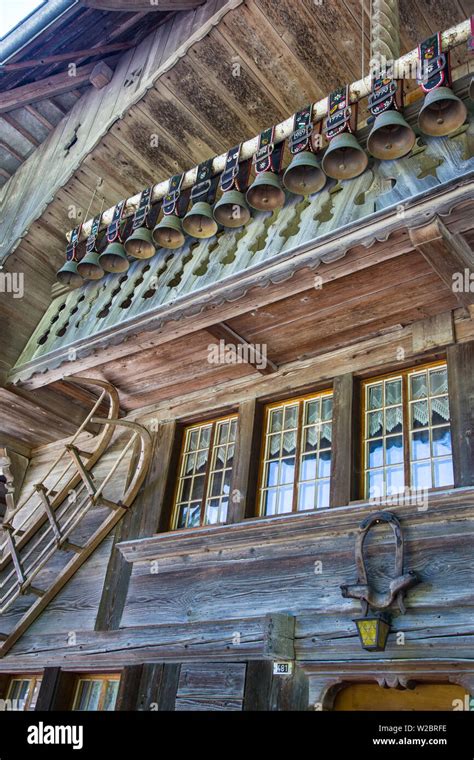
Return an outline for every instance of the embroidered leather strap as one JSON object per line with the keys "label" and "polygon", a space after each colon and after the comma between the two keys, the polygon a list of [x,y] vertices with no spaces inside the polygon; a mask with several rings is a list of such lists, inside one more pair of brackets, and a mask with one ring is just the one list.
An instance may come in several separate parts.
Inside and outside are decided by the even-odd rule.
{"label": "embroidered leather strap", "polygon": [[213,159],[211,158],[199,164],[196,177],[196,183],[193,187],[191,193],[191,199],[192,203],[200,202],[207,202],[211,204],[214,202],[219,180],[218,176],[212,176]]}
{"label": "embroidered leather strap", "polygon": [[284,141],[275,145],[274,140],[275,127],[272,127],[262,131],[259,137],[259,144],[258,149],[253,158],[256,175],[268,171],[276,173],[280,171],[282,162],[284,147]]}
{"label": "embroidered leather strap", "polygon": [[91,231],[87,239],[86,244],[86,255],[95,251],[96,242],[100,226],[101,216],[99,213],[93,220],[91,227]]}
{"label": "embroidered leather strap", "polygon": [[80,234],[82,227],[82,223],[71,232],[71,237],[66,249],[66,261],[77,261],[76,255]]}
{"label": "embroidered leather strap", "polygon": [[337,135],[345,131],[353,132],[352,121],[355,111],[351,107],[349,101],[349,86],[348,85],[337,88],[328,97],[328,107],[326,124],[324,130],[327,139],[331,140]]}
{"label": "embroidered leather strap", "polygon": [[399,109],[396,100],[397,93],[400,92],[396,81],[390,78],[379,78],[372,81],[372,89],[368,99],[368,105],[373,117],[376,117],[383,112],[392,108]]}
{"label": "embroidered leather strap", "polygon": [[121,242],[120,228],[122,216],[126,201],[122,199],[115,207],[112,219],[112,222],[108,225],[106,235],[107,242],[111,243],[117,240]]}
{"label": "embroidered leather strap", "polygon": [[163,213],[166,215],[170,215],[174,214],[179,216],[183,216],[186,210],[188,204],[189,196],[189,192],[182,192],[182,183],[184,178],[184,174],[178,174],[171,178],[168,192],[163,199],[162,205]]}
{"label": "embroidered leather strap", "polygon": [[312,105],[308,105],[296,113],[294,119],[294,130],[288,141],[290,152],[294,155],[302,151],[312,149],[310,138],[313,131],[312,114]]}
{"label": "embroidered leather strap", "polygon": [[139,227],[146,226],[147,217],[150,209],[151,203],[152,191],[153,187],[152,186],[142,191],[138,207],[134,215],[132,227],[133,231],[139,228]]}
{"label": "embroidered leather strap", "polygon": [[239,162],[241,145],[237,145],[227,152],[225,168],[221,175],[220,181],[220,185],[222,192],[226,192],[232,189],[236,189],[242,192],[246,192],[250,172],[251,160],[246,160]]}
{"label": "embroidered leather strap", "polygon": [[449,66],[448,55],[442,52],[442,42],[441,35],[439,32],[425,39],[418,47],[418,53],[420,65],[420,75],[418,82],[424,92],[429,92],[443,85],[449,85]]}

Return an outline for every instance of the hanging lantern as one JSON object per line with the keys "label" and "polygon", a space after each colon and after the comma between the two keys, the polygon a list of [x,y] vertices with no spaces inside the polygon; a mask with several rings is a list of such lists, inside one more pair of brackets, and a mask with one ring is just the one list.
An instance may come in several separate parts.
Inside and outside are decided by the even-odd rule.
{"label": "hanging lantern", "polygon": [[390,631],[390,622],[388,616],[381,613],[369,614],[365,617],[353,619],[358,632],[361,645],[366,651],[384,651],[386,646],[387,639]]}
{"label": "hanging lantern", "polygon": [[110,273],[119,273],[127,271],[129,267],[129,263],[121,237],[121,224],[122,216],[125,204],[125,200],[123,200],[115,206],[111,224],[107,227],[106,238],[108,244],[104,251],[99,255],[99,263],[103,270]]}
{"label": "hanging lantern", "polygon": [[182,223],[183,229],[185,233],[195,238],[202,239],[212,238],[217,232],[218,226],[214,218],[211,204],[214,202],[218,180],[218,176],[212,177],[213,159],[209,159],[199,165],[196,178],[196,183],[192,189],[191,194],[192,207],[185,216]]}
{"label": "hanging lantern", "polygon": [[83,279],[78,271],[77,256],[77,247],[79,240],[82,225],[80,225],[71,232],[71,238],[66,250],[66,260],[63,266],[58,271],[56,276],[61,285],[72,288],[76,288],[83,284]]}
{"label": "hanging lantern", "polygon": [[169,183],[168,193],[164,198],[162,204],[163,216],[161,220],[155,227],[152,234],[153,240],[156,244],[166,249],[178,249],[184,244],[185,238],[182,227],[181,218],[185,211],[188,203],[188,193],[182,193],[181,190],[184,174],[180,174],[172,177]]}
{"label": "hanging lantern", "polygon": [[305,196],[320,191],[326,183],[326,177],[316,157],[312,151],[311,136],[313,130],[312,117],[312,106],[310,105],[295,114],[294,121],[294,130],[289,139],[289,148],[293,157],[283,176],[283,185],[292,193]]}
{"label": "hanging lantern", "polygon": [[353,134],[353,126],[356,122],[357,107],[351,108],[349,101],[349,87],[347,85],[337,89],[328,96],[328,114],[324,130],[327,138],[330,142],[322,161],[322,168],[326,175],[335,179],[342,180],[354,178],[360,175],[368,165],[368,157]]}
{"label": "hanging lantern", "polygon": [[375,117],[375,121],[367,142],[367,147],[370,154],[381,160],[391,160],[403,157],[410,152],[416,142],[416,135],[398,109],[402,106],[403,91],[397,82],[389,78],[380,78],[372,82],[372,90],[368,100],[369,107],[373,118]]}
{"label": "hanging lantern", "polygon": [[246,199],[249,205],[258,210],[272,210],[283,207],[286,197],[278,176],[281,168],[284,146],[284,142],[274,145],[274,127],[262,131],[259,137],[259,146],[254,158],[256,177],[246,194]]}
{"label": "hanging lantern", "polygon": [[84,279],[97,280],[104,276],[104,270],[99,262],[99,254],[96,249],[97,236],[100,228],[101,214],[99,214],[93,220],[91,228],[91,232],[86,241],[86,254],[80,261],[77,266],[78,272]]}
{"label": "hanging lantern", "polygon": [[239,163],[240,151],[241,146],[239,145],[228,151],[225,168],[220,179],[220,184],[222,195],[215,205],[213,211],[214,219],[224,227],[237,228],[246,225],[251,217],[249,208],[244,195],[247,189],[250,166],[250,161],[246,160]]}
{"label": "hanging lantern", "polygon": [[424,102],[418,116],[419,129],[425,134],[436,137],[448,135],[457,130],[464,122],[467,116],[467,109],[464,103],[450,90],[450,76],[449,53],[442,53],[442,35],[438,32],[428,38],[418,46],[418,51],[421,73],[418,82],[426,94]]}
{"label": "hanging lantern", "polygon": [[150,209],[152,190],[151,186],[142,192],[140,198],[138,208],[134,215],[132,228],[132,232],[125,242],[125,250],[128,255],[137,259],[147,259],[152,257],[156,252],[156,248],[153,240],[151,231],[147,228],[147,219]]}

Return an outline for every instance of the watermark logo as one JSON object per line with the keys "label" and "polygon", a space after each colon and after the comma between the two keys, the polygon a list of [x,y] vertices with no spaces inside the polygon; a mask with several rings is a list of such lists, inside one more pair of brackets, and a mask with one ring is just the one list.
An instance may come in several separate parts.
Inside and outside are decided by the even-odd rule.
{"label": "watermark logo", "polygon": [[416,507],[418,511],[428,511],[428,488],[423,488],[401,487],[391,493],[384,495],[382,489],[377,486],[371,486],[369,494],[369,503],[376,508],[384,508],[388,506],[394,507],[403,505]]}
{"label": "watermark logo", "polygon": [[227,343],[222,338],[218,344],[212,344],[208,345],[208,362],[211,364],[235,364],[248,363],[253,365],[259,370],[267,368],[267,348],[266,344],[255,344],[245,343],[236,345]]}
{"label": "watermark logo", "polygon": [[14,298],[23,298],[24,294],[24,273],[14,272],[0,272],[0,293],[12,293]]}
{"label": "watermark logo", "polygon": [[60,725],[56,726],[44,724],[41,720],[37,725],[28,726],[27,743],[33,745],[72,745],[74,750],[79,750],[83,748],[83,726]]}
{"label": "watermark logo", "polygon": [[455,293],[474,293],[474,272],[472,272],[466,267],[463,272],[457,272],[452,275],[452,291]]}
{"label": "watermark logo", "polygon": [[467,694],[466,693],[464,699],[453,699],[452,704],[453,711],[474,711],[474,698]]}

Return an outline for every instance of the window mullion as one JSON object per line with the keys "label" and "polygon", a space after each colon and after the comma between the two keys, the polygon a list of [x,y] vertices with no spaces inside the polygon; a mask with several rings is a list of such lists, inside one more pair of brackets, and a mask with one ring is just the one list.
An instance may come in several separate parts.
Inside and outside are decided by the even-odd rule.
{"label": "window mullion", "polygon": [[203,496],[201,502],[200,526],[204,525],[205,510],[207,502],[208,496],[207,492],[209,484],[211,467],[212,467],[212,460],[217,422],[212,423],[208,452],[203,489]]}
{"label": "window mullion", "polygon": [[404,472],[405,488],[409,488],[411,484],[410,459],[410,446],[411,442],[410,421],[410,410],[409,381],[409,373],[405,371],[402,375],[402,399],[403,421],[403,438]]}
{"label": "window mullion", "polygon": [[297,428],[296,435],[295,458],[294,481],[292,507],[292,512],[296,512],[298,508],[298,487],[300,472],[300,461],[302,446],[302,438],[304,431],[303,424],[304,404],[304,400],[300,400],[298,405]]}

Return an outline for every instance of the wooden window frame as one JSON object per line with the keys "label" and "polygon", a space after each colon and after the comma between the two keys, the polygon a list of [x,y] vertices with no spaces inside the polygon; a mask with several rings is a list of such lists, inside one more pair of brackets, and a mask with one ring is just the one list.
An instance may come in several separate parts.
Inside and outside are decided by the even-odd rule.
{"label": "wooden window frame", "polygon": [[[226,523],[205,524],[206,503],[208,499],[207,493],[211,471],[211,467],[217,424],[223,421],[236,421],[236,434],[234,444],[234,459],[232,467],[232,472],[229,490],[229,503],[232,491],[233,481],[235,470],[235,453],[237,446],[237,440],[240,432],[239,425],[239,416],[238,411],[207,419],[191,422],[182,425],[180,430],[181,440],[178,453],[175,471],[173,473],[174,483],[173,490],[170,526],[170,531],[182,531],[195,530],[203,526],[210,527],[221,525]],[[209,444],[209,454],[204,479],[203,494],[200,505],[200,518],[199,525],[183,527],[178,527],[179,507],[177,500],[181,477],[181,470],[184,460],[187,431],[193,428],[199,428],[211,425],[211,434]]]}
{"label": "wooden window frame", "polygon": [[[366,446],[367,441],[365,433],[366,417],[367,408],[366,403],[366,387],[371,384],[390,379],[400,377],[402,381],[402,388],[403,440],[404,489],[412,488],[411,478],[410,437],[411,433],[409,415],[410,404],[408,379],[411,374],[428,370],[434,367],[445,366],[448,374],[449,372],[448,363],[446,358],[433,361],[407,366],[399,370],[393,370],[379,375],[366,378],[361,382],[361,417],[359,421],[360,461],[359,492],[362,499],[368,499],[366,484],[367,459]],[[441,491],[453,486],[432,486],[428,491]],[[451,392],[448,375],[448,389],[447,393],[449,402]],[[454,464],[454,454],[452,450],[451,457]],[[450,418],[449,426],[452,434],[452,427]],[[430,457],[431,464],[434,458]],[[384,496],[380,498],[391,498]]]}
{"label": "wooden window frame", "polygon": [[[85,682],[102,681],[101,692],[97,710],[89,712],[99,712],[103,710],[107,690],[106,683],[113,681],[118,683],[120,686],[121,673],[112,673],[82,674],[77,676],[72,703],[72,711],[83,712],[88,712],[86,711],[79,711],[77,705],[81,689],[81,685]],[[117,692],[116,700],[118,695],[118,690]]]}
{"label": "wooden window frame", "polygon": [[[276,517],[286,515],[310,513],[330,508],[330,504],[326,507],[317,507],[311,510],[298,510],[298,491],[300,467],[301,445],[303,430],[303,419],[304,401],[331,396],[333,400],[333,410],[331,420],[332,425],[334,420],[334,390],[332,386],[310,393],[289,397],[284,397],[272,402],[264,404],[262,429],[259,452],[259,462],[256,492],[256,513],[258,517]],[[271,410],[283,405],[287,405],[298,402],[298,411],[296,432],[295,465],[295,476],[293,484],[292,511],[281,513],[275,515],[269,515],[264,512],[262,496],[265,458],[265,451],[268,421]],[[332,465],[332,444],[331,447],[331,466],[329,478],[329,499],[331,499]]]}
{"label": "wooden window frame", "polygon": [[35,689],[41,685],[43,675],[39,673],[37,674],[15,674],[10,677],[6,694],[6,699],[12,699],[11,692],[14,681],[27,681],[31,682],[25,702],[25,705],[22,711],[29,711],[33,697],[35,693]]}

